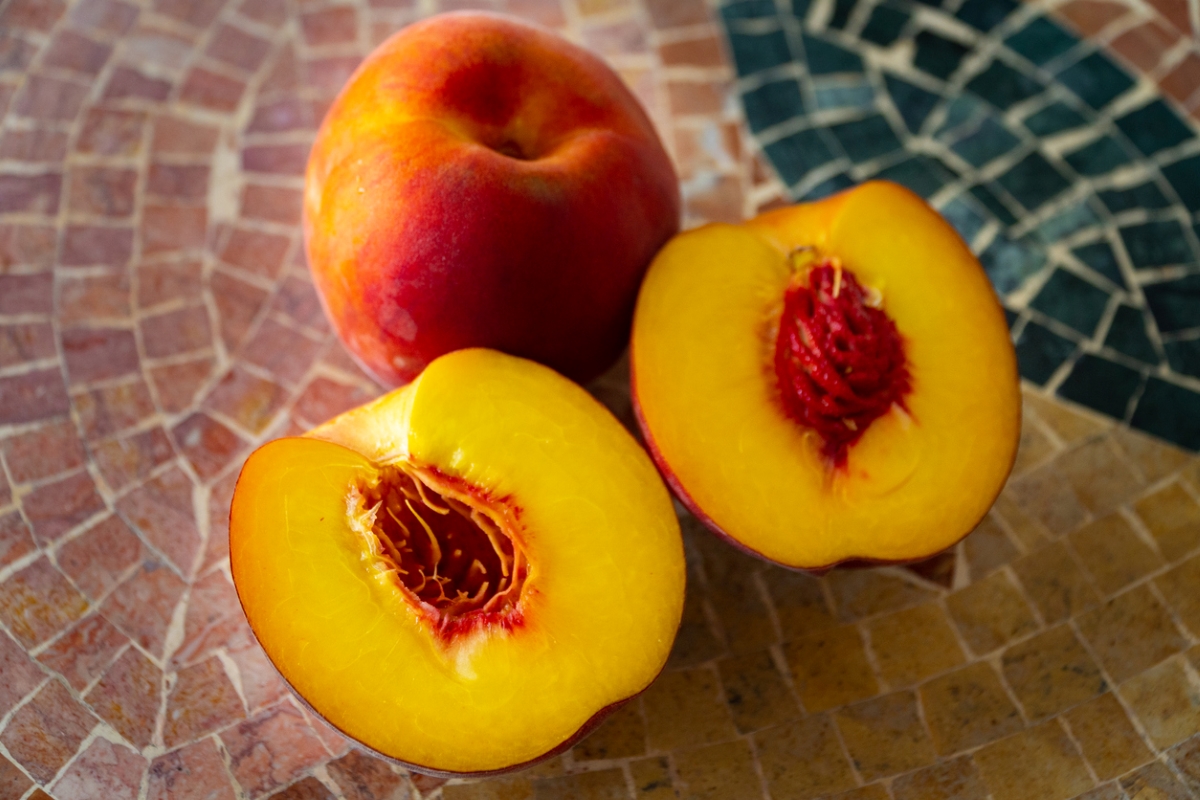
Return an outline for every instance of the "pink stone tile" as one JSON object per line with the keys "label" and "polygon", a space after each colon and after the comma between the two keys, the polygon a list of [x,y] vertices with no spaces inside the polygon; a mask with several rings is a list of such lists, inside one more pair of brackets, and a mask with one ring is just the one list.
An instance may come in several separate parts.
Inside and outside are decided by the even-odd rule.
{"label": "pink stone tile", "polygon": [[330,329],[315,289],[311,282],[295,277],[288,277],[281,282],[271,305],[272,310],[285,315],[299,325],[324,333]]}
{"label": "pink stone tile", "polygon": [[241,437],[229,428],[206,414],[197,412],[192,414],[174,427],[172,434],[177,446],[203,480],[212,479],[232,462],[244,456],[248,450],[248,445]]}
{"label": "pink stone tile", "polygon": [[262,102],[255,110],[247,129],[247,133],[273,133],[315,129],[318,120],[314,115],[311,103],[295,96],[284,96],[279,98]]}
{"label": "pink stone tile", "polygon": [[0,736],[0,740],[8,749],[10,755],[39,783],[48,783],[62,766],[72,757],[97,721],[88,710],[72,697],[65,685],[57,680],[51,679],[39,690],[32,700],[17,710]]}
{"label": "pink stone tile", "polygon": [[152,163],[147,177],[146,191],[149,196],[181,204],[202,204],[206,203],[209,186],[209,166],[203,165]]}
{"label": "pink stone tile", "polygon": [[79,392],[74,395],[73,402],[85,438],[89,440],[106,437],[135,426],[155,413],[154,403],[146,383],[139,377],[127,382]]}
{"label": "pink stone tile", "polygon": [[312,729],[305,721],[300,711],[289,703],[285,702],[257,714],[234,728],[225,731],[220,735],[229,756],[231,770],[243,789],[252,797],[267,793],[296,779],[301,773],[325,760],[328,756]]}
{"label": "pink stone tile", "polygon": [[151,77],[132,65],[123,65],[116,68],[110,76],[103,93],[103,100],[143,100],[157,102],[164,101],[170,92],[171,86],[169,81]]}
{"label": "pink stone tile", "polygon": [[260,96],[266,97],[288,93],[296,89],[299,84],[298,72],[299,68],[293,47],[289,43],[277,55],[259,89]]}
{"label": "pink stone tile", "polygon": [[207,210],[203,207],[186,207],[154,205],[148,203],[143,207],[141,228],[144,255],[161,254],[200,249],[205,245],[207,234]]}
{"label": "pink stone tile", "polygon": [[[255,712],[288,696],[290,690],[253,636],[247,629],[242,645],[229,648],[228,654],[238,668],[243,694],[251,712]],[[313,727],[330,752],[335,754],[339,751],[331,746],[331,742],[336,745],[343,745],[345,740],[338,732],[330,730],[331,738],[326,736],[317,724],[313,722]]]}
{"label": "pink stone tile", "polygon": [[202,273],[202,265],[198,260],[154,265],[140,265],[137,272],[138,278],[138,292],[137,303],[139,307],[144,309],[175,301],[188,300],[200,297],[203,290]]}
{"label": "pink stone tile", "polygon": [[0,274],[0,314],[50,314],[53,309],[54,279],[52,273],[43,273],[29,274]]}
{"label": "pink stone tile", "polygon": [[0,753],[0,797],[11,798],[20,798],[34,783],[21,771],[19,767]]}
{"label": "pink stone tile", "polygon": [[202,305],[195,305],[145,317],[139,322],[146,355],[151,358],[168,358],[206,349],[213,347],[213,333],[207,308]]}
{"label": "pink stone tile", "polygon": [[285,0],[244,0],[238,8],[241,14],[251,19],[273,26],[280,24],[286,19],[287,9]]}
{"label": "pink stone tile", "polygon": [[15,0],[0,12],[0,26],[8,28],[28,29],[48,33],[65,11],[66,4],[61,0]]}
{"label": "pink stone tile", "polygon": [[146,650],[157,657],[162,655],[166,634],[174,609],[185,589],[185,584],[178,576],[163,564],[147,559],[132,576],[114,590],[104,603],[101,612]]}
{"label": "pink stone tile", "polygon": [[136,373],[139,367],[139,360],[134,335],[131,330],[120,328],[75,328],[64,330],[61,335],[63,351],[68,373],[73,384],[112,379]]}
{"label": "pink stone tile", "polygon": [[125,738],[139,748],[144,748],[151,744],[162,699],[163,673],[141,652],[131,647],[111,666],[100,680],[84,697],[96,714],[107,722]]}
{"label": "pink stone tile", "polygon": [[18,511],[13,511],[6,514],[0,515],[0,567],[4,567],[36,549],[36,545],[29,528]]}
{"label": "pink stone tile", "polygon": [[183,641],[172,657],[173,663],[186,664],[194,662],[210,653],[214,649],[231,645],[240,646],[251,636],[233,585],[222,570],[214,570],[196,581],[193,586],[185,622]]}
{"label": "pink stone tile", "polygon": [[353,43],[357,37],[357,15],[355,9],[349,6],[336,6],[318,11],[302,14],[300,21],[305,43],[312,47],[333,44]]}
{"label": "pink stone tile", "polygon": [[328,723],[321,717],[301,705],[301,710],[303,715],[329,753],[336,758],[346,754],[353,746],[353,741]]}
{"label": "pink stone tile", "polygon": [[53,164],[62,163],[67,157],[67,134],[62,131],[39,129],[30,130],[7,130],[0,141],[0,159],[22,161],[28,163],[46,163]]}
{"label": "pink stone tile", "polygon": [[14,637],[26,647],[32,647],[53,637],[83,615],[88,607],[88,600],[74,588],[63,574],[47,559],[43,557],[8,578],[0,587],[0,619]]}
{"label": "pink stone tile", "polygon": [[178,466],[172,468],[127,495],[117,503],[118,510],[142,535],[145,540],[165,555],[181,574],[189,574],[201,544],[201,538],[196,523],[192,496],[194,487],[190,478]]}
{"label": "pink stone tile", "polygon": [[28,75],[22,88],[17,94],[13,107],[15,114],[37,120],[56,121],[66,121],[74,119],[82,105],[87,93],[87,88],[81,84],[34,73]]}
{"label": "pink stone tile", "polygon": [[202,568],[202,572],[229,556],[229,519],[232,498],[238,475],[231,473],[218,481],[212,487],[208,506],[209,538]]}
{"label": "pink stone tile", "polygon": [[56,357],[56,339],[52,325],[48,322],[31,322],[8,325],[0,325],[0,368]]}
{"label": "pink stone tile", "polygon": [[207,738],[158,757],[151,763],[147,800],[236,800],[231,780],[221,756],[213,739]]}
{"label": "pink stone tile", "polygon": [[270,278],[274,278],[278,276],[291,243],[291,238],[282,235],[257,231],[252,229],[235,227],[231,231],[228,238],[220,250],[220,257],[225,263],[255,274]]}
{"label": "pink stone tile", "polygon": [[144,557],[144,548],[141,542],[124,521],[117,515],[108,515],[93,525],[82,534],[63,545],[58,552],[57,561],[61,568],[89,598],[96,600],[119,583],[132,566]]}
{"label": "pink stone tile", "polygon": [[37,174],[0,174],[0,212],[11,213],[54,214],[58,211],[61,194],[62,182],[61,172]]}
{"label": "pink stone tile", "polygon": [[46,667],[58,673],[77,691],[81,692],[93,681],[100,676],[122,649],[129,643],[129,639],[100,614],[92,614],[77,623],[38,656],[38,661]]}
{"label": "pink stone tile", "polygon": [[77,167],[71,171],[71,188],[69,200],[69,210],[74,213],[117,218],[130,216],[134,207],[137,172],[131,169],[96,167]]}
{"label": "pink stone tile", "polygon": [[37,224],[2,224],[0,228],[0,267],[27,266],[37,269],[49,269],[54,262],[58,236],[54,227]]}
{"label": "pink stone tile", "polygon": [[215,127],[169,116],[159,116],[154,120],[152,139],[152,152],[156,154],[179,156],[206,156],[211,154],[216,145],[218,131]]}
{"label": "pink stone tile", "polygon": [[69,402],[60,370],[56,367],[0,378],[0,425],[28,423],[51,418],[64,414],[69,410]]}
{"label": "pink stone tile", "polygon": [[300,219],[302,201],[301,192],[295,189],[257,184],[248,181],[243,190],[241,201],[241,213],[248,219],[259,220],[289,224],[297,224]]}
{"label": "pink stone tile", "polygon": [[645,32],[636,20],[631,19],[623,21],[601,25],[588,26],[584,30],[584,42],[588,48],[604,56],[616,56],[646,53],[647,49]]}
{"label": "pink stone tile", "polygon": [[[0,507],[7,506],[12,503],[12,491],[10,483],[6,475],[0,474]],[[4,545],[0,545],[0,563],[4,559]],[[2,524],[0,524],[0,540],[3,540],[5,531]]]}
{"label": "pink stone tile", "polygon": [[333,57],[311,59],[305,62],[304,71],[311,86],[321,92],[325,92],[331,95],[336,94],[346,83],[361,61],[359,56],[335,56]]}
{"label": "pink stone tile", "polygon": [[78,27],[105,33],[116,34],[124,33],[133,25],[138,13],[137,7],[122,0],[81,0],[72,7],[70,18],[72,23]]}
{"label": "pink stone tile", "polygon": [[267,292],[257,286],[233,276],[227,272],[218,270],[212,274],[210,284],[220,316],[220,333],[228,350],[234,350],[245,337],[267,298]]}
{"label": "pink stone tile", "polygon": [[111,439],[92,445],[93,458],[106,482],[113,491],[120,491],[147,476],[155,469],[173,458],[175,454],[171,442],[162,428],[155,428],[120,438]]}
{"label": "pink stone tile", "polygon": [[22,647],[6,634],[0,631],[0,675],[4,676],[0,684],[0,716],[4,715],[41,683],[46,676],[30,658]]}
{"label": "pink stone tile", "polygon": [[318,376],[311,382],[298,399],[294,407],[294,415],[313,426],[324,422],[342,412],[360,405],[373,398],[361,389],[336,382],[323,376]]}
{"label": "pink stone tile", "polygon": [[195,395],[210,377],[214,363],[212,357],[204,357],[198,359],[154,368],[149,371],[164,411],[171,413],[178,413],[191,407],[195,399]]}
{"label": "pink stone tile", "polygon": [[114,744],[98,737],[51,787],[57,800],[137,800],[143,777],[149,765],[144,757],[126,747]]}
{"label": "pink stone tile", "polygon": [[252,145],[242,150],[242,167],[245,172],[302,177],[307,164],[309,148],[307,144]]}
{"label": "pink stone tile", "polygon": [[201,67],[194,67],[185,78],[180,95],[182,101],[213,111],[230,112],[235,110],[246,87],[243,82]]}
{"label": "pink stone tile", "polygon": [[275,383],[263,379],[235,366],[223,377],[204,402],[203,407],[207,410],[215,411],[236,422],[245,430],[256,435],[262,433],[281,409],[288,398],[288,393]]}
{"label": "pink stone tile", "polygon": [[59,296],[57,322],[62,326],[74,326],[81,323],[110,321],[128,319],[131,313],[130,294],[130,275],[124,271],[100,275],[64,276],[59,279]]}
{"label": "pink stone tile", "polygon": [[251,72],[256,71],[261,65],[270,49],[270,42],[229,25],[220,25],[210,39],[206,52],[210,57],[227,64]]}
{"label": "pink stone tile", "polygon": [[88,37],[74,30],[64,29],[57,32],[51,40],[42,57],[41,65],[77,72],[87,76],[95,76],[103,67],[112,51],[112,46]]}
{"label": "pink stone tile", "polygon": [[25,496],[22,505],[36,537],[43,542],[52,541],[105,509],[105,503],[98,493],[93,480],[88,472],[83,470],[42,486]]}
{"label": "pink stone tile", "polygon": [[227,0],[154,0],[153,7],[156,12],[169,16],[180,22],[199,28],[206,28],[214,21],[225,4]]}
{"label": "pink stone tile", "polygon": [[176,681],[167,699],[166,715],[163,730],[164,744],[169,748],[198,739],[208,733],[218,730],[245,718],[245,709],[219,659],[214,656],[206,660],[179,670]]}
{"label": "pink stone tile", "polygon": [[245,346],[242,355],[246,361],[268,370],[283,383],[293,385],[301,380],[316,359],[321,343],[307,337],[270,319],[266,319]]}
{"label": "pink stone tile", "polygon": [[61,260],[62,266],[83,266],[98,265],[116,267],[126,266],[132,256],[133,244],[133,230],[128,227],[105,227],[86,225],[68,225],[64,233]]}

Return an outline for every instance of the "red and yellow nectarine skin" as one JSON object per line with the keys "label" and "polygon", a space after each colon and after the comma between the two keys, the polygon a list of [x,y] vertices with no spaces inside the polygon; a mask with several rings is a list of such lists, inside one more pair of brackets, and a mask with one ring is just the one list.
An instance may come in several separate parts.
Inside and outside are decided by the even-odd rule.
{"label": "red and yellow nectarine skin", "polygon": [[[635,412],[659,469],[683,502],[712,528],[751,553],[793,568],[819,570],[848,561],[899,562],[923,559],[953,544],[972,530],[1000,492],[1015,457],[1020,425],[1020,398],[1015,356],[1002,310],[982,268],[954,230],[920,198],[897,185],[874,181],[818,202],[772,211],[742,225],[709,225],[677,236],[654,260],[641,290],[632,333],[631,366]],[[799,317],[798,286],[827,311]],[[852,302],[839,295],[838,274],[863,290]],[[833,319],[846,328],[835,336],[811,326]],[[855,369],[873,373],[859,382]]]}
{"label": "red and yellow nectarine skin", "polygon": [[252,454],[239,477],[231,513],[231,568],[239,597],[252,628],[270,659],[302,699],[336,728],[389,758],[432,775],[491,774],[515,769],[567,748],[607,713],[648,686],[666,662],[682,612],[685,575],[682,544],[672,503],[649,458],[614,417],[582,389],[544,366],[493,351],[470,348],[437,359],[412,383],[298,437],[273,441]]}
{"label": "red and yellow nectarine skin", "polygon": [[463,347],[486,346],[540,361],[578,381],[594,377],[616,360],[625,345],[639,282],[653,255],[678,230],[680,199],[676,176],[649,119],[616,74],[598,58],[547,31],[496,15],[454,12],[413,24],[386,41],[362,64],[324,118],[305,175],[304,225],[309,263],[328,314],[345,344],[371,372],[391,386],[407,382],[436,356]]}

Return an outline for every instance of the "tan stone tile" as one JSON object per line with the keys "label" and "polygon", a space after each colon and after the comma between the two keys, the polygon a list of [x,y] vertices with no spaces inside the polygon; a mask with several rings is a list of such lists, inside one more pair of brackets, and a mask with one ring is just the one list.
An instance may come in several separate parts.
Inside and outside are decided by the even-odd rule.
{"label": "tan stone tile", "polygon": [[1167,754],[1170,761],[1183,777],[1185,782],[1194,793],[1200,790],[1200,734],[1197,734],[1171,749]]}
{"label": "tan stone tile", "polygon": [[864,780],[869,781],[913,770],[931,764],[936,758],[933,745],[919,716],[916,697],[913,692],[904,691],[878,697],[838,710],[834,717],[855,766]]}
{"label": "tan stone tile", "polygon": [[1192,632],[1193,636],[1200,637],[1200,590],[1200,555],[1186,561],[1155,579],[1154,583],[1168,604],[1179,616],[1184,625]]}
{"label": "tan stone tile", "polygon": [[683,612],[679,629],[667,665],[669,669],[692,666],[708,661],[722,654],[726,650],[714,631],[704,610],[704,595],[695,588],[699,580],[689,573],[688,582],[691,588],[686,592]]}
{"label": "tan stone tile", "polygon": [[1139,538],[1130,523],[1123,516],[1113,513],[1092,521],[1068,536],[1069,542],[1103,594],[1112,594],[1162,566],[1164,562],[1161,556]]}
{"label": "tan stone tile", "polygon": [[1187,465],[1194,458],[1184,451],[1157,439],[1119,425],[1112,433],[1113,440],[1139,470],[1148,483],[1153,483]]}
{"label": "tan stone tile", "polygon": [[866,786],[843,793],[828,796],[828,800],[891,800],[891,796],[883,784],[878,783]]}
{"label": "tan stone tile", "polygon": [[565,797],[578,798],[578,800],[627,800],[628,792],[623,771],[618,768],[598,771],[585,772],[538,780],[533,782],[534,800],[554,800]]}
{"label": "tan stone tile", "polygon": [[1012,475],[1019,475],[1044,462],[1056,452],[1058,448],[1054,441],[1044,432],[1036,421],[1030,420],[1024,420],[1021,429],[1017,455],[1012,471]]}
{"label": "tan stone tile", "polygon": [[910,685],[963,663],[964,655],[944,610],[938,603],[928,603],[873,619],[867,623],[871,647],[883,678],[889,685],[897,687]]}
{"label": "tan stone tile", "polygon": [[1137,716],[1153,743],[1160,748],[1170,747],[1200,731],[1200,688],[1193,676],[1189,676],[1182,656],[1165,661],[1131,678],[1120,687],[1120,694]]}
{"label": "tan stone tile", "polygon": [[963,545],[971,578],[976,581],[998,568],[1010,563],[1019,556],[1019,551],[993,515],[987,515],[964,540]]}
{"label": "tan stone tile", "polygon": [[710,534],[693,539],[703,554],[709,602],[721,624],[728,647],[733,653],[748,653],[758,651],[775,642],[777,638],[770,616],[753,577],[762,564],[761,560],[742,554]]}
{"label": "tan stone tile", "polygon": [[856,782],[850,766],[843,752],[832,723],[825,715],[816,715],[778,727],[759,732],[754,735],[755,748],[771,796],[777,798],[793,798],[801,800],[854,788]]}
{"label": "tan stone tile", "polygon": [[799,696],[804,707],[810,712],[821,711],[872,696],[878,691],[878,685],[867,659],[859,631],[853,625],[815,631],[808,636],[785,644],[783,649]]}
{"label": "tan stone tile", "polygon": [[1077,617],[1077,626],[1112,678],[1119,683],[1183,649],[1186,643],[1176,629],[1166,609],[1155,599],[1148,586],[1142,585],[1115,597],[1102,605]]}
{"label": "tan stone tile", "polygon": [[447,785],[442,788],[442,800],[533,800],[533,785],[528,777],[518,775],[516,776],[486,779],[471,783]]}
{"label": "tan stone tile", "polygon": [[1154,761],[1123,777],[1120,781],[1121,786],[1131,800],[1190,800],[1192,794],[1162,762]]}
{"label": "tan stone tile", "polygon": [[1072,556],[1064,542],[1060,540],[1017,560],[1012,566],[1028,597],[1033,601],[1046,623],[1053,623],[1075,615],[1099,602],[1100,597]]}
{"label": "tan stone tile", "polygon": [[573,756],[576,761],[601,760],[643,756],[646,751],[646,729],[640,706],[640,701],[636,699],[622,706],[610,715],[600,726],[573,749]]}
{"label": "tan stone tile", "polygon": [[1108,436],[1086,442],[1074,449],[1056,458],[1052,466],[1064,475],[1082,504],[1095,516],[1108,513],[1139,491],[1144,484],[1143,479],[1129,464],[1122,453]]}
{"label": "tan stone tile", "polygon": [[[1061,535],[1075,528],[1087,519],[1088,512],[1065,475],[1058,470],[1058,460],[1044,465],[1010,481],[1001,496],[1019,506],[1022,513],[1038,521],[1053,536]],[[1009,515],[1008,507],[1002,507],[1000,513],[1007,519]]]}
{"label": "tan stone tile", "polygon": [[1024,393],[1023,398],[1027,408],[1032,410],[1065,444],[1072,444],[1096,435],[1113,427],[1113,423],[1106,419],[1085,411],[1071,407],[1061,401],[1040,397],[1031,393]]}
{"label": "tan stone tile", "polygon": [[825,578],[832,591],[839,617],[847,621],[855,620],[898,609],[919,604],[937,598],[938,592],[918,585],[900,575],[877,568],[834,569]]}
{"label": "tan stone tile", "polygon": [[1052,537],[1051,531],[1023,507],[1017,497],[1013,494],[1005,492],[998,497],[991,512],[1005,522],[1019,544],[1027,551],[1032,551],[1045,545]]}
{"label": "tan stone tile", "polygon": [[997,572],[948,596],[946,602],[950,614],[967,644],[977,654],[988,653],[1014,639],[1037,629],[1038,625],[1026,600],[1005,572]]}
{"label": "tan stone tile", "polygon": [[988,793],[970,756],[961,756],[954,759],[941,762],[916,772],[897,778],[891,786],[895,800],[987,800]]}
{"label": "tan stone tile", "polygon": [[1108,692],[1070,710],[1064,716],[1085,757],[1101,780],[1106,780],[1122,774],[1153,756],[1130,721],[1125,711],[1113,693]]}
{"label": "tan stone tile", "polygon": [[982,662],[969,665],[946,675],[934,679],[920,687],[920,697],[938,754],[948,755],[980,745],[1020,730],[1023,726],[1019,713],[1005,692],[996,674],[988,664]]}
{"label": "tan stone tile", "polygon": [[754,768],[753,756],[748,742],[740,739],[733,741],[675,753],[674,761],[680,786],[681,796],[703,800],[740,800],[759,797],[761,793],[761,782]]}
{"label": "tan stone tile", "polygon": [[727,703],[739,732],[746,733],[786,722],[801,715],[801,711],[769,652],[763,651],[759,653],[723,659],[717,664]]}
{"label": "tan stone tile", "polygon": [[1200,506],[1179,482],[1173,483],[1137,501],[1134,506],[1138,514],[1145,523],[1167,559],[1174,561],[1200,545]]}
{"label": "tan stone tile", "polygon": [[831,613],[823,593],[820,580],[810,575],[795,572],[776,567],[770,567],[763,572],[763,579],[776,612],[785,640],[802,636],[816,628],[829,627],[838,623]]}
{"label": "tan stone tile", "polygon": [[990,789],[994,800],[1027,800],[1032,797],[1041,800],[1065,800],[1091,788],[1093,784],[1081,755],[1057,721],[1051,720],[981,748],[973,757],[984,780]]}
{"label": "tan stone tile", "polygon": [[1005,677],[1029,717],[1036,720],[1053,715],[1102,693],[1108,687],[1098,668],[1068,625],[1059,625],[1011,647],[1003,654],[1002,663]]}
{"label": "tan stone tile", "polygon": [[[1077,796],[1074,800],[1128,800],[1127,796],[1123,792],[1119,784],[1114,782],[1104,784],[1089,791]],[[1144,798],[1139,798],[1139,800],[1147,800]]]}
{"label": "tan stone tile", "polygon": [[669,751],[677,748],[717,742],[735,738],[736,732],[730,714],[721,696],[716,677],[710,669],[696,668],[663,673],[642,698],[646,717],[649,748],[653,751]]}
{"label": "tan stone tile", "polygon": [[630,770],[638,800],[674,800],[677,796],[672,784],[668,760],[664,757],[640,759],[630,763]]}

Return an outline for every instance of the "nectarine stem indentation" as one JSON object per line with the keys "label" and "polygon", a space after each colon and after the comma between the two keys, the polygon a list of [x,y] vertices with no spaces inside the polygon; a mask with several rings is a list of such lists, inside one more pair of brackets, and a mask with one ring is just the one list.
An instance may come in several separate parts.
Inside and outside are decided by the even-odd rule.
{"label": "nectarine stem indentation", "polygon": [[825,258],[805,274],[798,272],[786,291],[774,356],[774,366],[784,408],[790,419],[815,430],[822,438],[822,453],[836,468],[845,465],[849,449],[863,434],[870,424],[897,403],[903,408],[905,395],[911,390],[911,379],[902,338],[890,317],[882,310],[880,294],[861,285],[853,273],[836,259]]}
{"label": "nectarine stem indentation", "polygon": [[363,516],[378,543],[377,555],[386,571],[393,574],[412,603],[434,623],[440,633],[449,637],[456,631],[490,621],[502,622],[504,616],[515,609],[527,571],[524,556],[501,522],[485,505],[469,501],[467,497],[450,497],[428,484],[419,471],[403,465],[382,466],[377,483],[356,487],[356,507],[351,512]]}

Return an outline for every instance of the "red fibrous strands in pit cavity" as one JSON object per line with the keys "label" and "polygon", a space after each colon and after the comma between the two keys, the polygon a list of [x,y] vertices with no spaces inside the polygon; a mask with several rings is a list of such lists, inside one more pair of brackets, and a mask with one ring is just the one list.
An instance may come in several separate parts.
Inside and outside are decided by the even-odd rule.
{"label": "red fibrous strands in pit cavity", "polygon": [[774,365],[785,411],[795,422],[815,430],[823,439],[822,453],[837,467],[844,466],[849,449],[872,422],[896,404],[901,406],[912,385],[902,339],[894,323],[881,308],[878,293],[868,291],[835,259],[824,259],[809,271],[805,282],[801,272],[787,289],[775,348]]}

